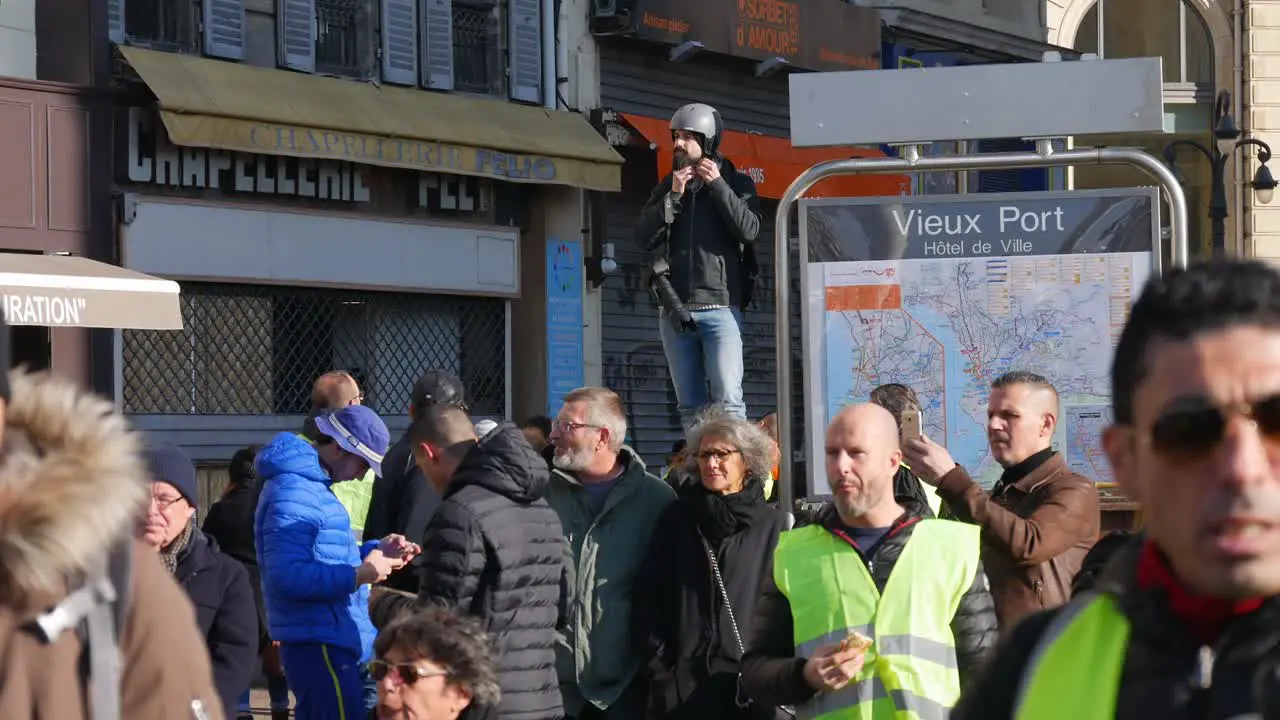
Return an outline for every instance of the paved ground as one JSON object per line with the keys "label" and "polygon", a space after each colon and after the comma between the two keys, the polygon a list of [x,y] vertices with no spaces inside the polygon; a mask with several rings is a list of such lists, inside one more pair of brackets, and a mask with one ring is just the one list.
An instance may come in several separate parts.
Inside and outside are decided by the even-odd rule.
{"label": "paved ground", "polygon": [[253,710],[253,714],[255,718],[270,718],[270,702],[268,693],[265,687],[254,687],[251,693],[251,706]]}

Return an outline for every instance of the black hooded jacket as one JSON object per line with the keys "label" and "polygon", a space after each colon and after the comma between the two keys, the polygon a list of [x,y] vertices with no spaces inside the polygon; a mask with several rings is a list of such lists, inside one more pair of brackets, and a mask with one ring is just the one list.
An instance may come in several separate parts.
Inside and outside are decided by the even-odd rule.
{"label": "black hooded jacket", "polygon": [[745,294],[742,268],[744,248],[757,240],[761,226],[761,211],[759,199],[753,180],[737,170],[727,158],[720,157],[721,177],[710,183],[691,183],[675,205],[676,214],[669,233],[663,231],[666,224],[665,201],[672,189],[671,174],[667,175],[653,191],[641,212],[636,229],[638,245],[652,251],[666,242],[666,255],[671,267],[670,282],[684,303],[741,308]]}
{"label": "black hooded jacket", "polygon": [[555,665],[555,632],[561,613],[566,546],[558,517],[544,499],[550,473],[544,460],[515,426],[508,423],[485,436],[464,456],[428,526],[422,548],[419,602],[440,604],[479,618],[495,641],[498,677],[503,694],[497,715],[505,720],[551,720],[564,716]]}
{"label": "black hooded jacket", "polygon": [[260,643],[260,629],[255,600],[248,572],[238,561],[220,551],[216,542],[198,529],[194,529],[188,545],[178,556],[175,579],[185,590],[195,609],[196,619],[209,651],[215,684],[228,717],[234,717],[239,696],[249,687],[255,672]]}

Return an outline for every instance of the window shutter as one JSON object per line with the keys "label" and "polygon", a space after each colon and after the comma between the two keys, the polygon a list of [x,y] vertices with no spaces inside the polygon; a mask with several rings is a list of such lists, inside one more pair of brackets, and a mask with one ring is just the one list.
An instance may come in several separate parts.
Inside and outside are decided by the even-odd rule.
{"label": "window shutter", "polygon": [[108,31],[110,40],[115,43],[120,44],[124,43],[124,9],[125,0],[107,0]]}
{"label": "window shutter", "polygon": [[423,87],[440,90],[454,90],[453,21],[452,0],[423,0],[421,16],[423,24],[421,58]]}
{"label": "window shutter", "polygon": [[417,0],[382,0],[381,7],[382,70],[384,82],[405,85],[416,85],[418,73],[417,22]]}
{"label": "window shutter", "polygon": [[510,97],[515,100],[536,103],[542,101],[542,69],[540,13],[542,0],[509,0],[510,30],[509,34],[510,80]]}
{"label": "window shutter", "polygon": [[315,72],[315,28],[316,16],[314,0],[279,0],[277,23],[279,39],[280,62],[285,68],[306,72]]}
{"label": "window shutter", "polygon": [[244,40],[245,10],[243,0],[203,0],[204,51],[208,56],[237,60],[244,59]]}

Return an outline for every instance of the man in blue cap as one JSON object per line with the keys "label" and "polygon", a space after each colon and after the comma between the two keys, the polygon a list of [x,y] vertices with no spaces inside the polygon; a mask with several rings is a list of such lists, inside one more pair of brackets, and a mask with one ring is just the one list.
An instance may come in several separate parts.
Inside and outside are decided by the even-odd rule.
{"label": "man in blue cap", "polygon": [[381,581],[412,558],[418,548],[399,534],[357,545],[348,514],[331,489],[333,484],[359,477],[371,469],[379,475],[390,432],[376,413],[359,404],[317,416],[308,426],[305,438],[293,433],[281,433],[260,451],[255,466],[264,486],[255,515],[255,539],[271,638],[281,642],[281,659],[297,702],[295,713],[299,720],[342,720],[365,717],[376,705],[376,689],[366,669],[375,633],[368,614],[369,585]]}

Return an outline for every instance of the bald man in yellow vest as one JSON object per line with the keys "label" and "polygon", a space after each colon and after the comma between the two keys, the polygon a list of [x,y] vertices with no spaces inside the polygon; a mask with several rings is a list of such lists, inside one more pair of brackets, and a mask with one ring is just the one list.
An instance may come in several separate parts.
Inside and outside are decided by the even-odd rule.
{"label": "bald man in yellow vest", "polygon": [[979,558],[979,530],[966,524],[927,518],[918,504],[900,505],[894,494],[894,479],[902,460],[895,418],[881,406],[869,404],[847,407],[833,421],[826,434],[826,471],[835,501],[822,509],[814,523],[782,534],[768,572],[741,667],[744,689],[763,705],[795,706],[799,718],[890,720],[943,717],[959,697],[963,680],[976,671],[998,636],[994,605]]}

